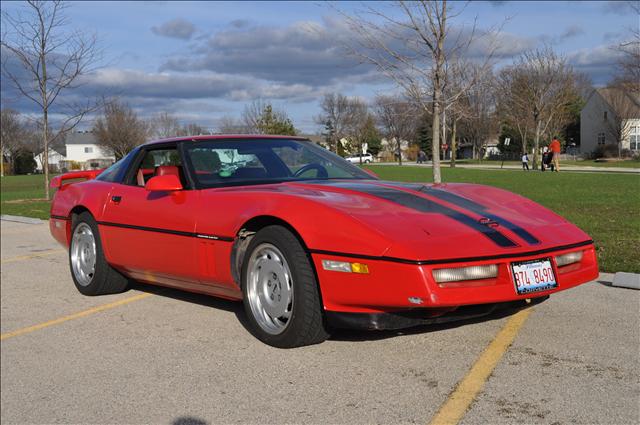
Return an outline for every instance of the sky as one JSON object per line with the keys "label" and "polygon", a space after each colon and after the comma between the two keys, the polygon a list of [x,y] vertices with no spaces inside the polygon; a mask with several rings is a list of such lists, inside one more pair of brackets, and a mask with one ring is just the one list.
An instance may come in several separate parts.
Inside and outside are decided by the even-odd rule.
{"label": "sky", "polygon": [[[159,1],[137,2],[92,2],[71,2],[65,12],[69,20],[68,29],[97,34],[103,54],[99,69],[84,79],[82,88],[74,93],[75,97],[117,96],[145,119],[164,111],[173,114],[184,124],[194,122],[214,131],[222,117],[239,117],[245,105],[256,99],[271,102],[275,107],[286,111],[298,129],[304,133],[317,133],[322,129],[313,120],[320,112],[320,102],[324,93],[337,92],[371,101],[377,94],[389,94],[398,90],[372,67],[345,54],[342,47],[349,31],[340,13],[353,14],[362,9],[364,4],[355,2],[181,2]],[[548,45],[564,56],[575,69],[588,75],[596,86],[605,85],[612,76],[617,53],[611,47],[629,38],[629,28],[638,28],[640,22],[625,2],[561,1],[538,2],[512,1],[475,1],[468,4],[457,2],[452,5],[461,13],[451,21],[452,25],[469,28],[475,21],[480,29],[500,28],[501,52],[498,68],[509,64],[523,51]],[[2,107],[10,107],[25,113],[34,113],[34,106],[15,95],[7,80],[2,78]],[[1,1],[2,12],[13,15],[25,7],[24,3]],[[376,3],[371,5],[395,16],[398,12],[391,3]],[[79,128],[90,128],[92,124],[89,118]]]}

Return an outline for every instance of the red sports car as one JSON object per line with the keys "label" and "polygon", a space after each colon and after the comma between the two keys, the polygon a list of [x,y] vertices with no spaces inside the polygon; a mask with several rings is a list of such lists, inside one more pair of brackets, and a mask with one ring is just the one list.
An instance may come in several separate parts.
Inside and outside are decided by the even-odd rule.
{"label": "red sports car", "polygon": [[51,185],[58,188],[52,204],[50,226],[52,235],[68,249],[71,274],[78,291],[89,296],[124,291],[131,280],[167,286],[242,301],[253,333],[261,340],[276,347],[291,347],[322,342],[333,327],[392,329],[471,317],[488,313],[497,307],[541,301],[551,294],[598,278],[598,269],[593,241],[575,225],[528,199],[500,189],[472,184],[413,184],[383,181],[303,138],[277,136],[202,136],[155,141],[139,147],[106,170],[69,173],[54,178]]}

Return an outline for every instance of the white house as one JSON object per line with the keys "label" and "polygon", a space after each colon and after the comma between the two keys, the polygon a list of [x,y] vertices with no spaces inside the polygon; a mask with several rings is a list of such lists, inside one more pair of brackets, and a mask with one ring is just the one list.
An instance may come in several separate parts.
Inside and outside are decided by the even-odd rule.
{"label": "white house", "polygon": [[[84,170],[104,168],[110,165],[115,161],[115,157],[112,153],[98,145],[92,132],[91,131],[69,133],[65,136],[64,145],[64,149],[55,149],[53,156],[51,150],[49,153],[49,164],[54,165],[61,171],[65,170],[80,169]],[[41,161],[42,153],[35,155],[38,171],[42,171],[42,166]]]}
{"label": "white house", "polygon": [[[60,151],[64,151],[64,149],[56,148],[49,148],[48,161],[50,168],[60,169],[60,162],[64,160],[65,156],[64,152],[58,152]],[[43,152],[33,156],[36,163],[36,169],[39,173],[43,171],[43,164],[42,166],[43,158]]]}
{"label": "white house", "polygon": [[628,149],[636,152],[640,151],[640,98],[632,93],[613,88],[602,88],[593,91],[589,96],[586,103],[581,112],[580,145],[580,152],[585,154],[592,153],[600,146],[611,145],[617,145],[619,136],[621,139],[621,149]]}

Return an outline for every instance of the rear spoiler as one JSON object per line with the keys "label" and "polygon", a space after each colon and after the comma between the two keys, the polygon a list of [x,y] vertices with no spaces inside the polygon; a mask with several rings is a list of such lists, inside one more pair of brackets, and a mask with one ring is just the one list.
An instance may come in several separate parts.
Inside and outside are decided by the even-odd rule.
{"label": "rear spoiler", "polygon": [[102,169],[98,170],[88,170],[71,172],[56,176],[51,179],[50,186],[52,188],[61,188],[66,180],[76,180],[80,179],[89,180],[93,179],[103,171]]}

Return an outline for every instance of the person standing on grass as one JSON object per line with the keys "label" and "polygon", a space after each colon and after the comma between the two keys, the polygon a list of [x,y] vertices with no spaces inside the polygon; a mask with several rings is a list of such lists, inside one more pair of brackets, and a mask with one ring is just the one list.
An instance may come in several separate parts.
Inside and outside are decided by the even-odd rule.
{"label": "person standing on grass", "polygon": [[522,156],[522,168],[527,171],[529,170],[529,166],[528,165],[529,159],[527,153],[528,152],[524,152]]}
{"label": "person standing on grass", "polygon": [[555,137],[550,144],[549,147],[550,154],[552,155],[551,160],[553,165],[552,166],[552,170],[553,172],[554,168],[557,173],[559,170],[559,158],[561,150],[561,146],[559,141]]}

